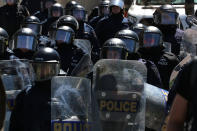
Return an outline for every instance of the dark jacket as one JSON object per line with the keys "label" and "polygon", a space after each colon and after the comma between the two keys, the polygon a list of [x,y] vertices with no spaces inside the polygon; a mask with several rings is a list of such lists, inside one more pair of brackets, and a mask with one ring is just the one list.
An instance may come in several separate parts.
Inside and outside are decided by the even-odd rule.
{"label": "dark jacket", "polygon": [[0,18],[1,18],[0,22],[0,26],[5,29],[8,33],[10,37],[20,28],[20,25],[29,14],[29,13],[25,6],[17,5],[16,4],[12,6],[6,5],[0,8]]}
{"label": "dark jacket", "polygon": [[105,41],[109,39],[114,37],[116,33],[120,30],[125,29],[129,27],[127,23],[123,22],[127,20],[124,20],[128,18],[124,18],[122,14],[117,14],[119,15],[111,15],[107,17],[105,17],[98,22],[95,30],[97,36],[100,44],[101,46],[102,47]]}
{"label": "dark jacket", "polygon": [[167,90],[169,89],[169,80],[172,72],[175,66],[178,65],[179,61],[177,57],[172,53],[162,51],[165,49],[162,47],[153,48],[155,47],[151,48],[140,48],[138,52],[139,52],[142,58],[148,60],[153,61],[157,67],[159,71],[163,85],[163,88]]}
{"label": "dark jacket", "polygon": [[51,97],[51,81],[47,81],[43,82],[36,82],[34,86],[29,90],[24,90],[20,93],[18,95],[16,99],[16,104],[13,111],[12,112],[10,120],[10,126],[9,131],[47,131],[51,130],[51,107],[50,103]]}

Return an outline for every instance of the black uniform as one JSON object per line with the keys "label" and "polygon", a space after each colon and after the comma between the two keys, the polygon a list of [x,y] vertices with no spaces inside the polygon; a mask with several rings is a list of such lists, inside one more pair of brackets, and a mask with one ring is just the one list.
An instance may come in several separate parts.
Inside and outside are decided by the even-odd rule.
{"label": "black uniform", "polygon": [[178,65],[179,61],[177,57],[174,54],[167,52],[162,51],[165,49],[162,47],[159,48],[147,49],[139,49],[139,52],[143,59],[149,60],[154,62],[158,69],[160,74],[163,85],[163,88],[167,90],[169,89],[169,80],[172,72],[175,66]]}
{"label": "black uniform", "polygon": [[76,32],[76,39],[86,39],[90,41],[92,48],[91,56],[93,63],[96,63],[97,60],[99,60],[100,50],[100,45],[97,38],[96,34],[94,30],[91,26],[86,23],[82,22],[79,22],[79,28]]}
{"label": "black uniform", "polygon": [[25,90],[23,91],[17,96],[16,101],[16,105],[12,113],[10,120],[10,127],[9,131],[47,131],[51,130],[51,107],[50,103],[51,93],[51,81],[46,81],[41,83],[37,82],[35,84],[29,91]]}
{"label": "black uniform", "polygon": [[0,23],[1,27],[5,29],[8,33],[10,37],[20,28],[20,24],[22,23],[26,16],[30,15],[29,14],[28,10],[23,6],[15,4],[12,6],[6,5],[0,8],[0,19],[1,17]]}
{"label": "black uniform", "polygon": [[181,30],[179,29],[178,28],[178,17],[179,15],[175,8],[171,5],[165,4],[156,9],[154,13],[153,14],[154,22],[155,26],[156,26],[160,29],[163,34],[163,41],[171,43],[171,52],[178,56],[180,52],[180,45],[182,38],[181,34],[182,35],[183,34]]}
{"label": "black uniform", "polygon": [[62,69],[66,72],[67,72],[68,75],[70,75],[72,71],[76,66],[84,55],[84,52],[80,49],[73,45],[74,46],[70,45],[69,46],[63,47],[59,46],[57,49],[57,51],[60,55],[61,63],[61,69]]}
{"label": "black uniform", "polygon": [[188,122],[191,122],[192,125],[190,131],[194,131],[197,130],[197,112],[196,114],[197,106],[197,101],[196,91],[197,91],[196,87],[197,75],[196,76],[197,68],[197,59],[196,57],[193,61],[185,65],[185,66],[182,71],[178,74],[177,80],[175,82],[175,86],[177,93],[183,97],[187,100],[189,104],[188,109]]}
{"label": "black uniform", "polygon": [[58,75],[60,71],[59,66],[59,62],[60,60],[59,55],[54,49],[45,47],[41,49],[34,54],[33,57],[32,65],[34,69],[35,77],[35,84],[30,87],[29,87],[18,94],[16,99],[16,103],[13,111],[12,112],[10,120],[10,126],[9,130],[12,131],[47,131],[51,130],[51,81],[52,77]]}
{"label": "black uniform", "polygon": [[115,36],[116,32],[117,32],[122,29],[125,29],[129,27],[128,25],[129,24],[122,22],[126,20],[123,20],[127,18],[124,18],[122,14],[121,13],[117,15],[111,15],[107,17],[105,17],[98,22],[96,28],[96,30],[95,31],[98,38],[99,42],[101,46],[102,48],[102,46],[106,40],[110,39],[108,38],[113,38]]}
{"label": "black uniform", "polygon": [[36,12],[41,10],[41,3],[42,5],[41,1],[43,0],[23,0],[21,3],[21,5],[23,5],[27,7],[31,15]]}

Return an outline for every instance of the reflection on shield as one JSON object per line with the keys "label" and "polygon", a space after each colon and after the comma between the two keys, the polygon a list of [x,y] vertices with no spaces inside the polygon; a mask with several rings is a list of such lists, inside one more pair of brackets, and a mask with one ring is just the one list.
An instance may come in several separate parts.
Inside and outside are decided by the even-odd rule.
{"label": "reflection on shield", "polygon": [[34,75],[32,67],[28,61],[29,60],[23,60],[18,59],[14,60],[4,60],[0,61],[0,71],[2,84],[5,89],[6,93],[6,116],[4,124],[4,130],[8,130],[10,116],[15,104],[15,99],[19,92],[24,89],[30,87],[33,83],[34,79]]}
{"label": "reflection on shield", "polygon": [[90,128],[90,125],[91,119],[89,115],[91,111],[90,104],[91,85],[90,80],[86,79],[87,78],[73,77],[69,77],[59,76],[57,77],[53,77],[52,81],[51,96],[51,122],[52,130],[56,131],[58,129],[66,129],[64,128],[71,130],[77,129],[78,130],[82,127],[88,129]]}
{"label": "reflection on shield", "polygon": [[147,74],[146,68],[143,64],[137,61],[110,60],[102,60],[98,61],[94,67],[94,82],[93,80],[94,85],[93,94],[95,98],[95,103],[99,112],[99,119],[102,126],[103,131],[107,131],[111,130],[116,131],[122,130],[123,131],[133,131],[144,130],[145,124],[145,102],[144,87],[144,83],[146,79],[146,72]]}

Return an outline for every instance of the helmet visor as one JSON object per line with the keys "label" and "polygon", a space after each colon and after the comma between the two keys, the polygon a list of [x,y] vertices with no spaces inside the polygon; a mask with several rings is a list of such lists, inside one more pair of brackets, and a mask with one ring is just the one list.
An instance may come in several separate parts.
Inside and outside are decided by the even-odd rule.
{"label": "helmet visor", "polygon": [[99,10],[100,10],[101,15],[108,15],[110,11],[109,12],[109,7],[107,6],[100,6]]}
{"label": "helmet visor", "polygon": [[143,41],[144,45],[142,46],[147,47],[151,47],[158,46],[160,43],[160,34],[159,34],[146,33],[145,32]]}
{"label": "helmet visor", "polygon": [[37,24],[27,24],[24,26],[31,29],[36,33],[41,33],[41,26]]}
{"label": "helmet visor", "polygon": [[78,21],[84,21],[86,17],[86,12],[83,10],[74,10],[73,9],[72,14]]}
{"label": "helmet visor", "polygon": [[130,53],[135,52],[136,45],[136,41],[132,39],[125,38],[121,38],[121,40],[123,40],[125,42],[126,46]]}
{"label": "helmet visor", "polygon": [[106,59],[122,59],[122,53],[123,53],[121,48],[109,47],[104,47],[103,52],[103,58]]}
{"label": "helmet visor", "polygon": [[176,14],[176,13],[167,12],[169,13],[165,12],[167,13],[162,13],[161,16],[161,24],[166,25],[173,25],[178,23],[175,21],[177,21]]}
{"label": "helmet visor", "polygon": [[36,63],[32,63],[36,77],[36,81],[40,81],[49,80],[54,76],[55,76],[59,74],[60,66],[59,68],[59,63],[55,62],[34,62]]}
{"label": "helmet visor", "polygon": [[19,35],[18,37],[17,35],[16,42],[16,48],[25,49],[31,50],[35,50],[35,40],[34,36],[23,35]]}
{"label": "helmet visor", "polygon": [[71,39],[72,35],[71,32],[66,31],[62,30],[57,30],[56,34],[55,39],[58,43],[63,43],[70,44],[71,43]]}

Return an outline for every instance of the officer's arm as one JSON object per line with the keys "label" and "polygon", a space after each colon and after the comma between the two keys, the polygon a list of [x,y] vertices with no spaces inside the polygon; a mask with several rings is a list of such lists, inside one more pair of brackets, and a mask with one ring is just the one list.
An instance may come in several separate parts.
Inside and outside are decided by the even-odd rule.
{"label": "officer's arm", "polygon": [[184,124],[184,120],[185,122],[187,112],[188,102],[185,98],[178,94],[177,94],[174,101],[170,112],[168,124],[167,122],[167,131],[183,131]]}

